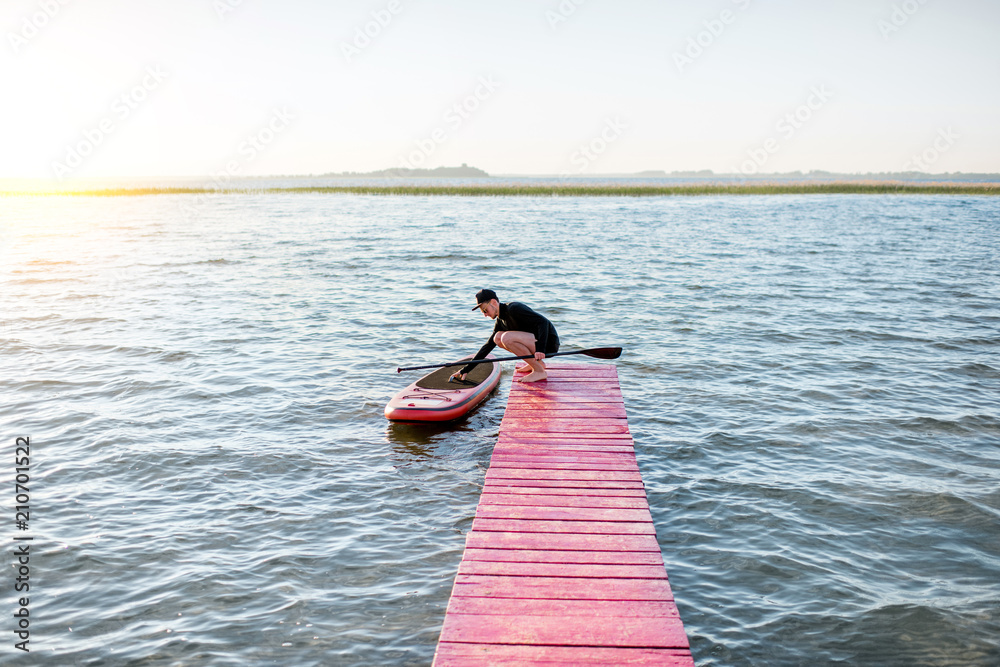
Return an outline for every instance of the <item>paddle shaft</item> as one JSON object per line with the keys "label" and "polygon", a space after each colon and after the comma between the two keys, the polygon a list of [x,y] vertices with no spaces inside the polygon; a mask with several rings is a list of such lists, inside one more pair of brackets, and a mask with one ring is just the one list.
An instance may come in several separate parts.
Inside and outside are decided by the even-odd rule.
{"label": "paddle shaft", "polygon": [[[518,360],[533,359],[535,355],[524,355],[511,357],[452,362],[447,363],[413,367],[397,368],[397,373],[403,371],[450,367],[451,366],[463,366],[476,364]],[[560,352],[544,355],[548,358],[556,356],[579,354],[583,354],[599,358],[610,359],[617,358],[621,353],[621,348],[594,348],[583,350]]]}

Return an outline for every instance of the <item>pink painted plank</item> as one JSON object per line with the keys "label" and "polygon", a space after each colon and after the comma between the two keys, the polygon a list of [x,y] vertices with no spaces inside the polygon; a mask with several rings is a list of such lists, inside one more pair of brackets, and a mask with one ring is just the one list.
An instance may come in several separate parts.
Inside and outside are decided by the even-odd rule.
{"label": "pink painted plank", "polygon": [[563,383],[558,385],[554,384],[548,387],[536,387],[532,389],[517,389],[511,391],[511,400],[518,401],[533,398],[552,400],[561,400],[567,397],[583,398],[590,402],[597,401],[600,397],[613,398],[615,403],[622,402],[622,396],[616,387],[594,383]]}
{"label": "pink painted plank", "polygon": [[517,459],[530,461],[539,459],[551,462],[597,462],[601,461],[621,463],[634,462],[636,457],[633,451],[617,452],[601,452],[600,450],[587,452],[576,451],[568,448],[542,448],[529,449],[522,446],[498,445],[494,448],[492,460],[513,460]]}
{"label": "pink painted plank", "polygon": [[546,550],[592,551],[615,552],[653,552],[659,554],[660,549],[655,537],[651,535],[603,535],[559,533],[555,534],[513,532],[493,532],[471,531],[466,538],[466,548],[473,548]]}
{"label": "pink painted plank", "polygon": [[485,487],[522,487],[589,490],[604,490],[621,489],[640,490],[644,492],[644,484],[640,481],[605,481],[583,480],[557,480],[535,479],[503,478],[487,478]]}
{"label": "pink painted plank", "polygon": [[[551,368],[547,370],[547,378],[542,382],[549,383],[564,380],[572,380],[577,381],[591,379],[617,382],[617,374],[613,372],[606,372],[600,369],[573,369],[575,370]],[[523,366],[525,375],[529,369]],[[519,370],[514,372],[520,376],[522,372]]]}
{"label": "pink painted plank", "polygon": [[578,471],[538,470],[519,468],[499,468],[495,469],[491,467],[487,472],[486,480],[511,479],[554,480],[607,482],[628,481],[641,483],[641,475],[637,472],[611,472],[605,473],[593,471]]}
{"label": "pink painted plank", "polygon": [[482,519],[509,519],[547,521],[598,522],[653,523],[649,508],[635,509],[579,507],[551,507],[508,505],[482,505],[478,507],[475,517]]}
{"label": "pink painted plank", "polygon": [[572,445],[566,444],[554,446],[534,443],[530,444],[519,443],[511,444],[495,445],[494,451],[505,453],[524,453],[535,456],[586,455],[623,455],[635,459],[634,447],[624,445],[620,446],[610,445]]}
{"label": "pink painted plank", "polygon": [[548,453],[530,453],[523,451],[512,451],[500,450],[491,457],[491,465],[502,465],[509,468],[511,463],[524,462],[526,467],[534,467],[534,464],[545,464],[552,465],[577,463],[582,464],[595,465],[606,464],[614,466],[635,466],[637,460],[634,454],[627,452],[623,453],[581,452],[570,450],[559,451],[550,449]]}
{"label": "pink painted plank", "polygon": [[532,485],[528,484],[518,485],[499,482],[485,484],[483,488],[483,496],[494,493],[503,494],[525,494],[554,496],[611,498],[616,497],[641,498],[646,501],[646,494],[641,484],[625,483],[620,487],[606,487],[600,488],[589,486]]}
{"label": "pink painted plank", "polygon": [[543,563],[655,565],[663,568],[663,560],[660,552],[590,551],[512,549],[495,549],[467,548],[462,560],[477,561]]}
{"label": "pink painted plank", "polygon": [[591,427],[603,425],[627,425],[627,419],[618,417],[606,416],[587,417],[579,416],[577,411],[567,417],[556,414],[552,411],[544,411],[535,410],[531,411],[522,411],[509,414],[505,414],[501,422],[501,427],[513,425],[523,425],[531,428],[534,423],[557,422],[572,422],[584,424]]}
{"label": "pink painted plank", "polygon": [[502,644],[584,646],[601,646],[625,648],[688,648],[688,640],[679,619],[658,617],[650,618],[615,618],[614,622],[596,623],[591,619],[575,617],[560,618],[542,617],[524,617],[513,615],[457,615],[446,617],[440,640],[451,642],[471,641]]}
{"label": "pink painted plank", "polygon": [[504,452],[494,453],[490,464],[505,467],[516,467],[511,465],[523,461],[525,468],[531,468],[542,463],[549,466],[564,464],[570,465],[574,464],[597,465],[606,464],[612,466],[628,466],[635,467],[637,459],[634,454],[628,453],[621,454],[593,452],[587,453],[570,450],[562,452],[552,451],[547,454],[531,454],[523,452]]}
{"label": "pink painted plank", "polygon": [[519,576],[607,578],[666,579],[667,575],[663,565],[588,564],[501,562],[468,561],[464,560],[460,563],[459,574],[476,575]]}
{"label": "pink painted plank", "polygon": [[472,530],[478,531],[539,533],[564,533],[614,535],[627,534],[655,535],[655,529],[651,523],[633,522],[581,521],[496,519],[486,518],[474,518]]}
{"label": "pink painted plank", "polygon": [[549,463],[544,457],[540,460],[536,459],[527,460],[521,459],[515,460],[499,458],[491,460],[491,469],[499,470],[509,468],[543,470],[601,471],[626,472],[638,472],[637,463],[613,463],[609,462],[597,463],[577,463],[561,462]]}
{"label": "pink painted plank", "polygon": [[558,433],[538,433],[524,432],[512,433],[502,433],[498,440],[499,445],[542,445],[554,447],[597,446],[630,447],[634,450],[634,444],[631,434],[627,433],[609,434],[597,434],[575,433],[564,434]]}
{"label": "pink painted plank", "polygon": [[[617,367],[614,365],[603,365],[583,363],[572,364],[552,363],[546,360],[547,372],[551,375],[552,373],[563,374],[576,374],[599,375],[609,376],[617,378]],[[515,366],[515,373],[527,373],[531,369],[526,363],[518,362]]]}
{"label": "pink painted plank", "polygon": [[549,616],[619,618],[637,617],[642,618],[679,618],[679,613],[673,601],[632,601],[576,600],[515,599],[504,599],[502,603],[490,598],[462,597],[454,597],[447,608],[447,614],[489,615],[497,613],[498,604],[503,604],[503,613],[530,616]]}
{"label": "pink painted plank", "polygon": [[601,445],[567,444],[554,445],[535,443],[508,443],[499,443],[494,446],[494,455],[500,454],[505,455],[525,454],[535,456],[621,456],[635,459],[634,447],[627,445]]}
{"label": "pink painted plank", "polygon": [[585,395],[581,396],[575,395],[571,392],[562,392],[558,395],[545,395],[538,392],[532,393],[522,393],[510,399],[507,406],[522,409],[536,406],[553,407],[565,407],[571,410],[573,405],[590,405],[595,404],[619,407],[624,407],[624,400],[620,394],[606,393],[598,395]]}
{"label": "pink painted plank", "polygon": [[615,433],[628,433],[628,424],[623,420],[589,420],[592,424],[582,420],[564,419],[532,419],[517,418],[503,421],[500,428],[506,427],[513,432],[521,431],[569,433],[584,432],[592,434]]}
{"label": "pink painted plank", "polygon": [[540,411],[551,411],[555,413],[563,413],[567,412],[576,413],[591,411],[600,411],[618,415],[626,414],[622,418],[627,418],[627,413],[623,402],[617,401],[603,401],[599,400],[587,401],[560,402],[543,400],[535,396],[530,400],[509,402],[504,414],[538,413]]}
{"label": "pink painted plank", "polygon": [[601,579],[558,577],[532,577],[468,575],[458,574],[456,578],[452,596],[473,597],[532,599],[628,600],[673,600],[673,595],[667,579]]}
{"label": "pink painted plank", "polygon": [[504,419],[522,419],[541,418],[564,419],[616,419],[624,421],[627,419],[627,414],[622,406],[613,403],[605,404],[607,408],[594,408],[592,403],[573,403],[565,405],[574,406],[589,406],[587,407],[577,407],[557,408],[550,406],[540,406],[536,405],[508,408],[505,412]]}
{"label": "pink painted plank", "polygon": [[552,397],[562,394],[576,396],[584,396],[604,394],[610,396],[623,397],[616,382],[584,382],[563,381],[563,382],[517,383],[513,383],[510,394],[511,398],[516,400],[523,396],[531,396]]}
{"label": "pink painted plank", "polygon": [[499,505],[558,507],[639,509],[648,510],[648,504],[645,497],[604,497],[575,495],[571,496],[545,495],[505,493],[483,493],[480,500],[479,507]]}
{"label": "pink painted plank", "polygon": [[480,667],[487,665],[498,667],[551,667],[555,665],[649,667],[695,667],[689,650],[682,649],[618,648],[502,645],[478,643],[463,643],[441,642],[438,647],[432,667]]}

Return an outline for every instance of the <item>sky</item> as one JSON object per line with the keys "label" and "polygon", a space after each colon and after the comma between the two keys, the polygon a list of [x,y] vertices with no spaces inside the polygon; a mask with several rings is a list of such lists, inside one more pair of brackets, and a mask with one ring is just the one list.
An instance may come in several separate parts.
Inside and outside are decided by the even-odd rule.
{"label": "sky", "polygon": [[0,87],[3,91],[0,178],[40,178],[63,182],[92,177],[237,176],[363,172],[393,167],[430,168],[468,163],[492,174],[609,174],[652,170],[758,174],[821,170],[843,173],[890,172],[1000,172],[1000,2],[985,0],[841,0],[837,2],[764,0],[504,0],[383,0],[348,2],[296,0],[6,0],[0,13]]}

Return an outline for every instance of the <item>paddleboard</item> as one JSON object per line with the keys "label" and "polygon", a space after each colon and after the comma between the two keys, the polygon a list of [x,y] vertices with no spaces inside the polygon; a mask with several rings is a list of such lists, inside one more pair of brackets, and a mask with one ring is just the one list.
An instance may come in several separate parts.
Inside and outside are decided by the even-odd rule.
{"label": "paddleboard", "polygon": [[[480,363],[473,368],[462,383],[449,383],[448,379],[461,366],[451,366],[438,369],[417,380],[395,395],[387,404],[384,411],[385,417],[391,421],[422,422],[443,422],[461,418],[487,397],[499,383],[501,372],[500,363]],[[486,358],[494,358],[492,354]]]}

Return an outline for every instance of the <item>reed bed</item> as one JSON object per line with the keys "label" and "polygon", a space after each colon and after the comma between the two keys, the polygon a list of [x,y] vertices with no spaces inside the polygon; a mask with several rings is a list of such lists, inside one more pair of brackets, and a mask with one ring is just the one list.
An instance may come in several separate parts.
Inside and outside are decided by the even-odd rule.
{"label": "reed bed", "polygon": [[756,182],[752,183],[723,183],[666,185],[602,184],[577,185],[565,183],[549,184],[522,184],[500,183],[493,185],[370,185],[314,186],[282,188],[236,188],[228,189],[189,187],[147,187],[0,193],[7,196],[23,195],[46,196],[86,196],[111,197],[188,194],[204,195],[225,194],[266,194],[277,193],[436,196],[569,196],[574,197],[597,196],[628,196],[633,197],[656,196],[859,194],[880,195],[916,194],[921,195],[1000,195],[1000,183],[959,183],[951,182],[929,183],[881,182],[808,182],[774,183]]}

